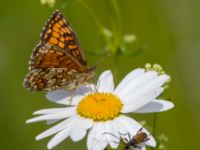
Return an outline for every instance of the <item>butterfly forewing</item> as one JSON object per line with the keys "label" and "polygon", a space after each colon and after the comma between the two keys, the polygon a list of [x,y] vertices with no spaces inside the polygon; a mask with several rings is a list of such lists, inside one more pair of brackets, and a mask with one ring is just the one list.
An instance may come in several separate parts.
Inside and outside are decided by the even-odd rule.
{"label": "butterfly forewing", "polygon": [[56,46],[62,49],[67,51],[69,53],[74,57],[75,57],[77,61],[83,65],[85,65],[87,64],[86,59],[81,48],[77,37],[75,33],[71,27],[69,23],[62,13],[59,11],[55,11],[57,12],[54,12],[50,19],[46,24],[41,34],[41,39],[42,43],[47,43],[50,45]]}
{"label": "butterfly forewing", "polygon": [[31,66],[31,71],[32,69],[41,68],[67,68],[68,70],[73,69],[78,71],[79,72],[85,72],[87,71],[87,67],[81,64],[73,57],[66,51],[56,46],[51,46],[47,44],[45,44],[37,46],[33,54],[35,56],[33,57],[32,57],[30,62],[32,67]]}
{"label": "butterfly forewing", "polygon": [[28,89],[32,91],[49,91],[54,90],[61,87],[66,86],[70,89],[76,88],[80,84],[85,81],[89,80],[89,78],[93,76],[94,69],[88,69],[86,59],[81,48],[77,38],[69,23],[60,11],[55,11],[52,15],[49,21],[45,25],[41,34],[41,40],[34,50],[31,56],[29,63],[29,72],[26,76],[24,82],[24,86]]}

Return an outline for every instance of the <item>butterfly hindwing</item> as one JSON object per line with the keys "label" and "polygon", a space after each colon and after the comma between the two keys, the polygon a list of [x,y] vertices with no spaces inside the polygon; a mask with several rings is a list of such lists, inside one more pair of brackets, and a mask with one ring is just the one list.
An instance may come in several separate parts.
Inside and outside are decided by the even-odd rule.
{"label": "butterfly hindwing", "polygon": [[24,86],[31,91],[51,91],[64,86],[67,85],[68,85],[68,87],[73,89],[72,84],[77,84],[78,81],[77,76],[78,73],[74,70],[69,70],[65,68],[44,68],[42,69],[34,69],[27,74],[25,79],[24,82]]}

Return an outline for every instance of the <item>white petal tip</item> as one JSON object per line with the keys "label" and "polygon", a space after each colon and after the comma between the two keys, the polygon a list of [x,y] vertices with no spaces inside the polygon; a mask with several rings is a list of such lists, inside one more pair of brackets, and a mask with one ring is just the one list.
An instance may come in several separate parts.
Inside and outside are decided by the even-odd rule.
{"label": "white petal tip", "polygon": [[51,143],[47,145],[48,150],[49,149],[52,149],[54,147]]}
{"label": "white petal tip", "polygon": [[156,147],[157,145],[157,144],[154,138],[152,137],[149,142],[148,145],[152,147]]}
{"label": "white petal tip", "polygon": [[36,136],[35,139],[37,141],[41,140],[42,138],[40,136]]}
{"label": "white petal tip", "polygon": [[157,145],[157,144],[156,142],[153,146],[152,144],[152,147],[156,147]]}
{"label": "white petal tip", "polygon": [[40,115],[41,114],[40,111],[36,111],[31,114],[35,115]]}
{"label": "white petal tip", "polygon": [[111,73],[111,70],[107,70],[102,73]]}
{"label": "white petal tip", "polygon": [[162,107],[161,112],[164,111],[170,110],[171,109],[175,106],[172,102],[164,100],[159,100],[163,106],[162,105],[163,109]]}
{"label": "white petal tip", "polygon": [[175,106],[172,102],[168,102],[169,104],[168,105],[168,109],[171,109],[175,107]]}
{"label": "white petal tip", "polygon": [[157,145],[157,143],[155,142],[151,142],[151,146],[150,144],[151,147],[156,147]]}
{"label": "white petal tip", "polygon": [[166,74],[162,75],[160,75],[164,78],[162,79],[166,81],[169,80],[170,76]]}
{"label": "white petal tip", "polygon": [[31,119],[28,120],[27,119],[25,123],[28,124],[32,123]]}
{"label": "white petal tip", "polygon": [[33,123],[38,121],[34,118],[33,118],[28,120],[27,119],[26,124],[28,124]]}

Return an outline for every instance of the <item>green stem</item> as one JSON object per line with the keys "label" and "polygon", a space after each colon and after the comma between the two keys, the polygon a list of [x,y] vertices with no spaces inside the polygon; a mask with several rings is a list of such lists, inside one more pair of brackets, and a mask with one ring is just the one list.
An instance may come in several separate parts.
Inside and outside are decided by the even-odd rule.
{"label": "green stem", "polygon": [[121,40],[121,19],[120,10],[118,5],[117,0],[112,0],[113,7],[115,15],[116,21],[116,36],[117,34],[116,38],[116,42],[118,45],[119,46],[121,42],[120,38]]}
{"label": "green stem", "polygon": [[113,69],[114,67],[114,77],[116,84],[118,82],[119,76],[119,57],[120,55],[118,51],[117,53],[113,54],[114,60],[114,64],[113,62],[114,66]]}
{"label": "green stem", "polygon": [[155,136],[156,128],[157,117],[157,113],[154,113],[153,122],[152,136]]}
{"label": "green stem", "polygon": [[84,0],[77,0],[77,2],[83,6],[88,12],[89,13],[96,24],[99,30],[102,31],[103,26],[98,18],[95,14],[94,12],[87,3],[86,4]]}
{"label": "green stem", "polygon": [[104,28],[104,26],[103,25],[94,12],[88,4],[84,2],[86,1],[82,0],[77,0],[78,3],[84,7],[86,11],[90,14],[93,20],[96,24],[98,29],[102,35],[107,44],[110,50],[111,48],[112,50],[112,45],[109,38],[103,34],[104,30],[103,32]]}
{"label": "green stem", "polygon": [[[157,113],[154,113],[153,120],[152,134],[152,135],[155,139],[156,133],[156,129],[157,117]],[[155,150],[157,148],[153,148],[152,146],[151,150]]]}
{"label": "green stem", "polygon": [[112,51],[114,52],[118,52],[117,51],[121,44],[121,24],[120,11],[118,5],[117,0],[108,0],[108,8],[110,15],[111,26],[113,34],[113,38],[114,36],[112,43],[113,43],[113,47],[114,47]]}

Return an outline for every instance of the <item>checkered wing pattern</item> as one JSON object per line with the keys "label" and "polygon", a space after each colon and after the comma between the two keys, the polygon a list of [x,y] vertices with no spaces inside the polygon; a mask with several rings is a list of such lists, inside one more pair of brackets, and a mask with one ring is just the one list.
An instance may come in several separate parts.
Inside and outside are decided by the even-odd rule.
{"label": "checkered wing pattern", "polygon": [[[50,19],[46,24],[43,29],[41,33],[41,41],[35,49],[32,55],[30,62],[30,70],[37,67],[40,67],[38,63],[36,66],[35,62],[38,62],[37,59],[37,55],[39,55],[42,53],[48,54],[48,56],[50,56],[51,55],[47,52],[52,52],[52,48],[53,49],[60,52],[58,53],[65,53],[66,55],[70,55],[76,61],[81,65],[78,66],[83,66],[83,67],[87,65],[87,62],[79,43],[78,39],[75,33],[72,29],[69,23],[64,16],[60,11],[55,11],[52,15]],[[50,57],[45,57],[45,58],[49,58]],[[43,62],[45,61],[44,59]]]}
{"label": "checkered wing pattern", "polygon": [[90,75],[88,72],[92,72],[87,67],[87,62],[79,43],[77,38],[69,23],[64,16],[60,11],[55,11],[52,15],[50,19],[46,24],[43,29],[41,33],[41,40],[39,44],[35,48],[31,56],[29,63],[29,72],[26,76],[24,82],[24,86],[28,89],[32,91],[51,91],[57,89],[61,87],[66,86],[70,89],[76,88],[81,82],[88,79]]}

